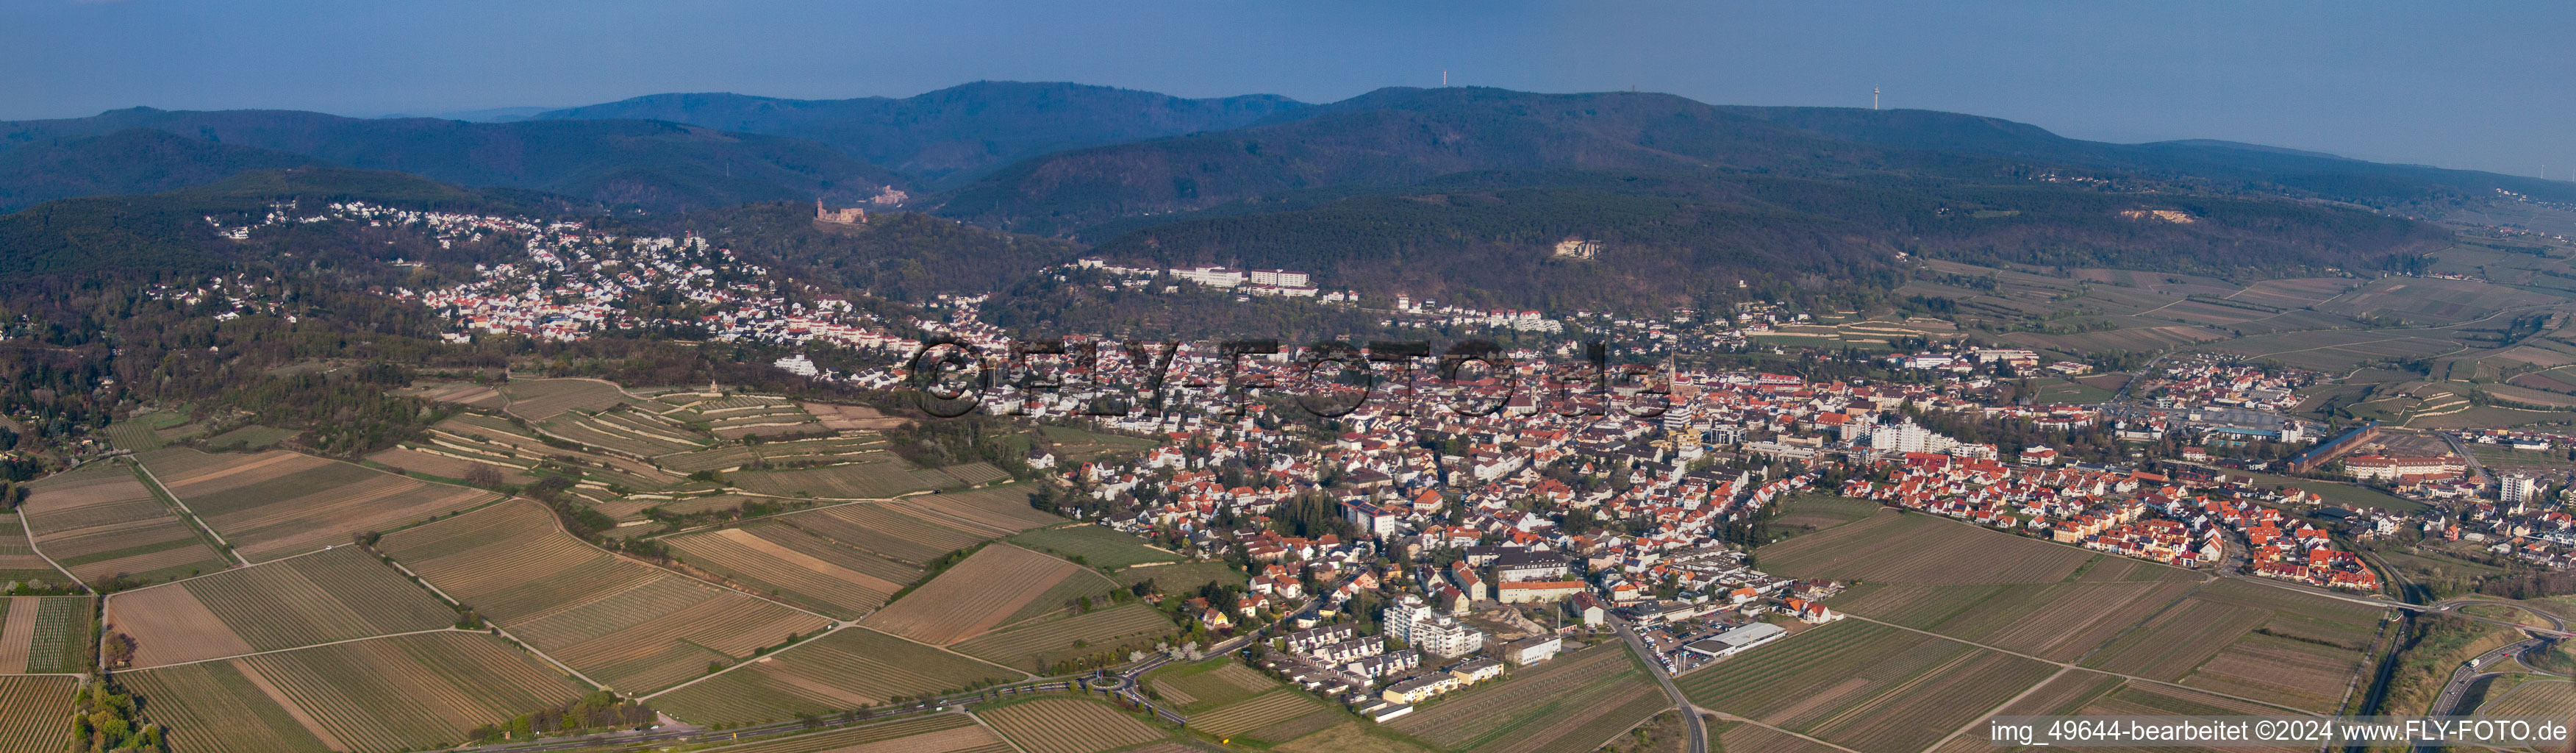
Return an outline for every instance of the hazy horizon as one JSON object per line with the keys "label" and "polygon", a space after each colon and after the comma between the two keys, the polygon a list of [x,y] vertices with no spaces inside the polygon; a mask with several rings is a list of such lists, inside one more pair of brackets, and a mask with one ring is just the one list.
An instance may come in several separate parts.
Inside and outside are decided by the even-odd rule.
{"label": "hazy horizon", "polygon": [[2576,109],[2576,59],[2560,32],[2576,26],[2576,6],[2447,8],[2394,4],[2185,4],[2115,7],[1986,2],[1926,9],[1888,4],[1788,9],[1676,3],[1437,2],[1390,8],[1342,1],[1269,6],[1153,2],[1121,6],[986,0],[932,4],[787,0],[708,7],[658,0],[528,6],[479,0],[428,7],[363,7],[295,0],[226,7],[156,0],[30,0],[0,5],[1,119],[84,117],[115,108],[311,110],[358,117],[589,105],[648,94],[715,91],[788,98],[904,97],[977,80],[1067,81],[1199,97],[1271,93],[1320,104],[1392,86],[1480,85],[1532,91],[1657,90],[1716,104],[1868,107],[1876,86],[1886,107],[1954,111],[2027,122],[2073,138],[2121,142],[2218,139],[2409,163],[2566,179],[2576,174],[2576,147],[2563,137]]}

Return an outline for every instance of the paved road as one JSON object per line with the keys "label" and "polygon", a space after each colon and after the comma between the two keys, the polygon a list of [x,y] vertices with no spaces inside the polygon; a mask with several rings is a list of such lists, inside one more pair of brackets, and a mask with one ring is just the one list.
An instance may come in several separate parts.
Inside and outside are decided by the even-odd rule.
{"label": "paved road", "polygon": [[1630,647],[1644,662],[1650,672],[1672,700],[1684,719],[1689,739],[1687,753],[1707,753],[1708,749],[1705,727],[1699,712],[1679,689],[1655,652],[1624,620],[1616,616],[1611,616],[1607,619]]}
{"label": "paved road", "polygon": [[[2486,668],[2509,661],[2524,652],[2548,642],[2542,638],[2530,639],[2489,651],[2457,667],[2432,709],[2432,716],[2464,716],[2474,712],[2474,708],[2460,708],[2465,693],[2479,680],[2508,673],[2482,671]],[[2414,750],[2421,752],[2439,751],[2447,745],[2436,743],[2418,743]]]}
{"label": "paved road", "polygon": [[2449,432],[2436,432],[2448,445],[2453,453],[2463,458],[2470,471],[2472,479],[2482,487],[2490,481],[2489,475],[2479,459],[2455,436]]}

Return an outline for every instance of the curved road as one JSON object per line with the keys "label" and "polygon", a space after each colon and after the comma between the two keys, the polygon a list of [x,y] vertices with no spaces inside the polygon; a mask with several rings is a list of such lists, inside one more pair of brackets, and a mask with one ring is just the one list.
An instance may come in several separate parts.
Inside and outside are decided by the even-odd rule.
{"label": "curved road", "polygon": [[1705,726],[1699,712],[1678,688],[1654,651],[1624,620],[1614,615],[1607,618],[1618,633],[1645,664],[1650,672],[1672,700],[1683,717],[1688,734],[1688,753],[1707,753],[1708,749]]}

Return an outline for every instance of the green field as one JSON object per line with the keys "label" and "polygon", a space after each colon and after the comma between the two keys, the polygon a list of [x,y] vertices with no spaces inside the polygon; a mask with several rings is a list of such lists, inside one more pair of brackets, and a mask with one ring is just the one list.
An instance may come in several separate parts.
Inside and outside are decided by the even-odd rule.
{"label": "green field", "polygon": [[265,449],[300,433],[296,430],[270,427],[253,424],[234,429],[205,439],[205,446],[226,450],[256,450]]}
{"label": "green field", "polygon": [[2257,486],[2268,487],[2283,485],[2314,492],[2329,503],[2382,509],[2401,513],[2424,509],[2424,504],[2365,487],[2338,482],[2296,478],[2257,472],[2229,471],[2229,475],[2241,475],[2253,477]]}
{"label": "green field", "polygon": [[1123,452],[1141,452],[1160,445],[1156,440],[1057,426],[1044,426],[1036,430],[1052,446],[1059,463],[1077,463],[1091,461],[1107,455]]}
{"label": "green field", "polygon": [[2030,379],[2032,390],[2029,396],[2037,404],[2092,404],[2107,401],[2113,397],[2113,393],[2109,390],[2061,378],[2047,377]]}
{"label": "green field", "polygon": [[1223,562],[1184,562],[1170,565],[1129,568],[1113,574],[1111,578],[1123,587],[1131,587],[1139,583],[1151,581],[1155,590],[1165,593],[1195,593],[1201,585],[1212,583],[1241,585],[1249,581],[1249,576]]}
{"label": "green field", "polygon": [[1028,531],[1012,537],[1008,541],[1030,548],[1053,553],[1080,564],[1112,569],[1118,569],[1151,562],[1176,562],[1182,559],[1180,555],[1150,547],[1143,539],[1102,526],[1087,524],[1073,524]]}
{"label": "green field", "polygon": [[1167,665],[1146,675],[1141,681],[1164,701],[1186,711],[1199,711],[1231,704],[1280,687],[1282,683],[1230,657],[1220,657],[1195,663]]}

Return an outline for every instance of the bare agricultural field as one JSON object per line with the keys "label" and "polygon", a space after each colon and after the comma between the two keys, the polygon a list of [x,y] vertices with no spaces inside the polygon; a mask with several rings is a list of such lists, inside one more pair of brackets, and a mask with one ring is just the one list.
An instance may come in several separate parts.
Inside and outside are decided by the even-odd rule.
{"label": "bare agricultural field", "polygon": [[507,404],[509,399],[492,386],[467,382],[425,382],[413,387],[395,390],[395,394],[407,394],[435,402],[451,403],[486,409],[498,409]]}
{"label": "bare agricultural field", "polygon": [[704,724],[735,724],[783,719],[798,713],[822,714],[888,703],[893,698],[939,694],[986,682],[1021,679],[1023,675],[928,646],[859,627],[847,627],[750,662],[733,670],[650,697],[653,705],[689,722]]}
{"label": "bare agricultural field", "polygon": [[92,598],[84,596],[22,597],[0,597],[0,674],[57,674],[86,672],[94,652],[91,642]]}
{"label": "bare agricultural field", "polygon": [[1291,720],[1318,711],[1326,710],[1326,706],[1312,695],[1300,689],[1284,688],[1191,716],[1191,727],[1221,737],[1230,738],[1252,730]]}
{"label": "bare agricultural field", "polygon": [[135,668],[305,646],[381,635],[437,629],[453,623],[457,614],[426,591],[358,548],[345,547],[158,586],[110,594],[106,606],[107,625],[136,639]]}
{"label": "bare agricultural field", "polygon": [[534,482],[537,478],[527,473],[525,467],[492,460],[479,459],[470,456],[460,457],[461,453],[409,447],[397,447],[365,455],[368,461],[407,473],[417,473],[453,479],[467,479],[478,466],[490,467],[499,473],[502,482],[512,484],[525,484]]}
{"label": "bare agricultural field", "polygon": [[450,597],[483,613],[533,645],[603,684],[635,690],[665,686],[701,672],[710,662],[727,663],[829,625],[828,619],[609,554],[560,531],[551,512],[532,502],[516,500],[383,537],[380,548]]}
{"label": "bare agricultural field", "polygon": [[934,522],[923,514],[901,505],[873,503],[859,503],[833,506],[783,515],[777,521],[850,547],[870,551],[913,564],[927,564],[946,555],[989,539],[990,535],[965,531],[951,525]]}
{"label": "bare agricultural field", "polygon": [[80,681],[71,677],[21,677],[0,677],[0,750],[25,751],[60,750],[71,737],[72,728],[71,709]]}
{"label": "bare agricultural field", "polygon": [[784,497],[808,497],[822,499],[887,499],[899,495],[961,484],[954,478],[940,472],[914,468],[889,454],[878,460],[790,470],[743,471],[727,475],[728,480],[746,491]]}
{"label": "bare agricultural field", "polygon": [[588,379],[540,379],[536,380],[514,380],[503,386],[500,391],[509,398],[506,411],[529,421],[543,421],[569,411],[598,411],[630,399],[616,384]]}
{"label": "bare agricultural field", "polygon": [[13,585],[24,584],[39,589],[57,587],[69,583],[70,579],[37,553],[20,517],[14,512],[0,513],[0,589],[7,589]]}
{"label": "bare agricultural field", "polygon": [[30,483],[31,495],[20,508],[35,547],[83,582],[102,583],[121,576],[146,582],[221,570],[227,563],[199,533],[142,484],[132,467],[117,463],[98,463]]}
{"label": "bare agricultural field", "polygon": [[2336,648],[2262,634],[2248,634],[2237,639],[2182,680],[2182,684],[2228,694],[2272,701],[2293,708],[2332,712],[2343,703],[2346,690],[2352,686],[2365,658],[2359,650]]}
{"label": "bare agricultural field", "polygon": [[2576,683],[2565,680],[2535,680],[2517,685],[2500,697],[2488,700],[2478,708],[2479,715],[2498,716],[2546,716],[2564,714],[2568,709],[2576,708]]}
{"label": "bare agricultural field", "polygon": [[[2083,670],[2065,672],[2031,690],[2028,694],[2001,707],[1996,716],[2057,716],[2072,715],[2095,700],[2121,686],[2127,681],[2117,676]],[[1981,753],[1996,749],[1988,735],[1973,731],[1956,737],[1933,753]],[[2020,750],[2047,750],[2040,747]]]}
{"label": "bare agricultural field", "polygon": [[272,451],[249,455],[207,454],[184,448],[170,448],[138,457],[160,483],[246,558],[261,562],[351,541],[353,534],[392,529],[492,501],[500,495],[482,490],[424,482],[359,466],[285,451]]}
{"label": "bare agricultural field", "polygon": [[1765,728],[1746,724],[1741,724],[1714,736],[1712,750],[1721,750],[1727,753],[1841,753],[1838,749]]}
{"label": "bare agricultural field", "polygon": [[[877,559],[872,566],[861,554],[829,552],[829,542],[817,542],[823,546],[791,547],[755,533],[751,528],[734,528],[663,539],[691,566],[735,581],[752,590],[761,591],[843,619],[854,619],[879,606],[921,574],[918,570],[905,571],[893,563]],[[803,535],[793,528],[784,528],[786,533]],[[783,529],[773,524],[764,529]]]}
{"label": "bare agricultural field", "polygon": [[826,428],[838,431],[855,430],[882,430],[896,428],[910,423],[907,419],[887,417],[880,411],[869,407],[805,402],[798,405],[812,415]]}
{"label": "bare agricultural field", "polygon": [[792,737],[723,747],[727,753],[1013,753],[1014,749],[997,735],[976,723],[973,717],[961,712],[931,715]]}
{"label": "bare agricultural field", "polygon": [[1006,535],[1034,528],[1065,522],[1064,518],[1029,507],[1029,490],[1022,486],[1012,485],[965,491],[908,497],[898,503],[912,510],[927,514],[931,519],[957,525],[967,530],[992,532],[992,535]]}
{"label": "bare agricultural field", "polygon": [[1087,524],[1073,524],[1028,531],[1008,539],[1014,544],[1049,552],[1081,564],[1114,569],[1152,562],[1178,562],[1182,555],[1152,547],[1141,538],[1102,526]]}
{"label": "bare agricultural field", "polygon": [[2056,668],[2040,662],[1883,625],[1846,620],[1815,628],[1769,646],[1699,669],[1677,680],[1695,704],[1795,730],[1860,750],[1921,750],[1985,711],[2046,679]]}
{"label": "bare agricultural field", "polygon": [[2187,598],[2104,647],[2084,664],[2089,667],[2167,681],[2180,680],[2235,639],[2259,627],[2271,614],[2266,610]]}
{"label": "bare agricultural field", "polygon": [[958,652],[1004,666],[1025,668],[1040,672],[1065,658],[1121,646],[1142,639],[1146,640],[1178,633],[1178,629],[1163,613],[1139,602],[1063,617],[983,635],[951,646]]}
{"label": "bare agricultural field", "polygon": [[1013,546],[997,544],[983,548],[862,622],[871,628],[936,645],[944,645],[975,637],[1000,625],[1068,579],[1083,578],[1106,580],[1070,563]]}
{"label": "bare agricultural field", "polygon": [[[1624,644],[1611,642],[1566,655],[1544,664],[1520,669],[1512,675],[1423,704],[1413,713],[1388,722],[1388,727],[1447,749],[1464,750],[1531,736],[1566,718],[1570,711],[1585,708],[1605,696],[1616,697],[1642,685],[1652,684],[1634,664]],[[1602,740],[1592,740],[1587,745],[1598,746]]]}
{"label": "bare agricultural field", "polygon": [[1165,738],[1164,733],[1106,705],[1082,698],[1045,698],[977,712],[983,719],[1030,753],[1096,753]]}
{"label": "bare agricultural field", "polygon": [[462,741],[472,727],[505,721],[516,714],[577,698],[585,689],[502,638],[479,633],[454,631],[383,638],[119,674],[119,681],[143,697],[146,719],[168,726],[174,751],[341,751],[380,753],[446,747]]}
{"label": "bare agricultural field", "polygon": [[2179,599],[2198,584],[2190,582],[2075,582],[2067,583],[1981,586],[1925,586],[1867,583],[1844,594],[1835,605],[1851,613],[1992,646],[2041,656],[2058,661],[2071,661]]}
{"label": "bare agricultural field", "polygon": [[1881,514],[1864,520],[1762,547],[1759,553],[1766,570],[1797,578],[1824,578],[1889,583],[1948,585],[2060,582],[2092,556],[2083,550],[1979,528],[1921,514]]}

